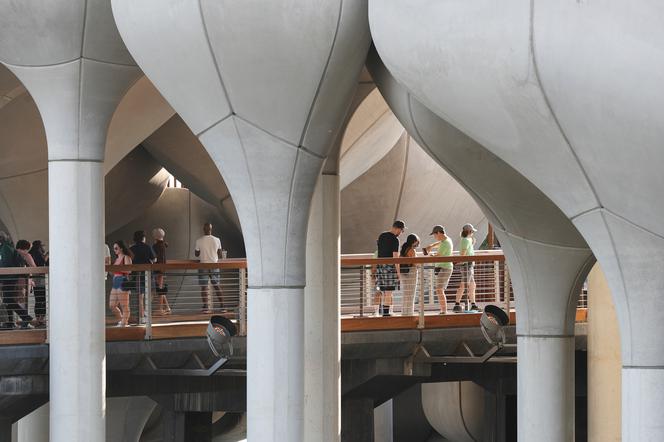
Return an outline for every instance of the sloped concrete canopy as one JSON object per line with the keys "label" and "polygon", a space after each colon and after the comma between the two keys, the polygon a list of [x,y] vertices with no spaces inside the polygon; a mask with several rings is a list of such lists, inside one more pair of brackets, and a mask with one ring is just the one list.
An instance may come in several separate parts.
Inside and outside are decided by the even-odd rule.
{"label": "sloped concrete canopy", "polygon": [[577,298],[585,276],[594,262],[593,255],[573,225],[555,205],[523,176],[488,150],[425,107],[391,76],[376,53],[372,51],[368,64],[378,86],[399,119],[423,148],[466,187],[495,227],[508,260],[515,292],[517,313],[519,317],[517,328],[520,356],[518,364],[520,437],[528,440],[546,428],[546,433],[562,440],[573,438],[573,425],[568,425],[574,418],[574,386],[573,329]]}
{"label": "sloped concrete canopy", "polygon": [[248,401],[248,438],[259,440],[302,440],[303,416],[303,288],[305,281],[305,245],[310,203],[315,184],[327,155],[337,137],[346,110],[352,98],[369,43],[365,2],[343,2],[339,0],[297,1],[285,6],[279,3],[257,0],[239,3],[228,1],[137,1],[113,0],[113,12],[121,34],[134,56],[155,85],[205,146],[221,173],[235,202],[244,235],[249,267],[249,312]]}

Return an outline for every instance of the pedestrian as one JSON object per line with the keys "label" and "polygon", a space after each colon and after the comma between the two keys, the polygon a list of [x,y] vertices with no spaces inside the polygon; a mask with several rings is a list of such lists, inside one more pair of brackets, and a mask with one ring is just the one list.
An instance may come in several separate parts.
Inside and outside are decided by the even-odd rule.
{"label": "pedestrian", "polygon": [[[146,238],[144,230],[137,230],[133,236],[133,243],[129,250],[133,253],[132,263],[136,265],[147,264],[151,264],[155,262],[156,256],[151,246],[146,243]],[[138,305],[138,312],[139,324],[145,324],[146,320],[145,313],[145,303],[144,305],[146,291],[145,288],[145,271],[141,271],[132,273],[133,287],[137,293]]]}
{"label": "pedestrian", "polygon": [[[460,303],[464,294],[466,287],[469,300],[471,302],[470,311],[479,312],[480,310],[476,303],[476,284],[474,278],[474,261],[468,261],[460,263],[461,277],[461,281],[455,297],[455,304],[453,309],[454,313],[463,311]],[[475,239],[473,235],[477,231],[472,224],[465,224],[462,229],[460,245],[460,256],[474,256],[474,249]]]}
{"label": "pedestrian", "polygon": [[[436,292],[440,307],[440,314],[447,314],[447,300],[445,292],[449,283],[453,270],[453,262],[437,262],[434,266],[434,273]],[[441,225],[437,225],[432,228],[431,236],[434,236],[435,242],[424,248],[424,253],[427,254],[435,248],[437,252],[435,256],[444,257],[452,256],[453,250],[453,241],[445,234],[445,228]]]}
{"label": "pedestrian", "polygon": [[[222,257],[222,248],[220,239],[212,235],[212,223],[206,222],[203,226],[204,235],[196,240],[195,245],[195,256],[199,258],[201,264],[208,263],[217,263]],[[201,292],[202,308],[202,313],[210,313],[212,310],[208,304],[208,284],[211,284],[219,302],[221,310],[224,306],[220,281],[220,273],[218,268],[210,269],[198,269],[198,280]]]}
{"label": "pedestrian", "polygon": [[[381,312],[382,316],[391,316],[391,307],[393,302],[393,298],[392,294],[400,280],[400,269],[399,264],[378,264],[376,269],[377,275],[377,284],[381,292]],[[377,241],[378,258],[399,258],[399,241],[398,236],[406,229],[404,221],[396,220],[392,225],[391,229],[380,234]]]}
{"label": "pedestrian", "polygon": [[[31,277],[31,275],[23,275],[17,280],[19,281],[18,288],[18,295],[17,302],[23,306],[29,312],[29,294],[33,291],[34,285],[34,281]],[[32,268],[36,267],[35,261],[29,251],[31,247],[31,242],[22,239],[17,242],[15,247],[16,251],[20,256],[26,267],[30,267]]]}
{"label": "pedestrian", "polygon": [[[3,285],[2,290],[3,300],[7,313],[6,321],[3,328],[15,328],[13,316],[15,312],[21,319],[21,328],[34,328],[31,324],[32,319],[27,310],[19,304],[20,291],[20,275],[7,275],[2,278]],[[0,247],[1,265],[6,268],[11,267],[25,267],[26,263],[21,254],[15,250],[9,236],[4,232],[0,232]]]}
{"label": "pedestrian", "polygon": [[[409,316],[414,314],[414,296],[416,288],[418,268],[411,264],[400,264],[401,282],[401,287],[403,295],[403,301],[402,316]],[[416,255],[416,249],[420,243],[419,237],[415,234],[410,234],[401,248],[400,257],[405,258],[414,258]]]}
{"label": "pedestrian", "polygon": [[[109,307],[118,320],[117,326],[123,327],[127,326],[130,317],[129,302],[129,296],[130,292],[128,276],[130,271],[117,270],[113,272],[112,287],[109,300]],[[132,252],[128,249],[123,241],[119,240],[113,244],[113,250],[117,257],[114,262],[115,266],[132,265]]]}
{"label": "pedestrian", "polygon": [[[45,320],[46,316],[46,296],[45,275],[41,274],[36,278],[34,278],[34,288],[35,306],[34,310],[35,316],[35,327],[44,327],[46,324]],[[41,240],[36,240],[32,242],[32,246],[29,252],[33,259],[36,266],[39,267],[48,267],[48,254]]]}
{"label": "pedestrian", "polygon": [[[164,272],[159,270],[154,271],[156,291],[159,298],[159,303],[160,313],[163,315],[171,314],[171,309],[169,305],[167,296],[168,292],[168,287],[164,280]],[[169,244],[164,240],[165,236],[165,231],[161,228],[155,228],[152,232],[154,242],[153,247],[156,257],[156,264],[164,264],[167,262],[166,255],[166,250]]]}

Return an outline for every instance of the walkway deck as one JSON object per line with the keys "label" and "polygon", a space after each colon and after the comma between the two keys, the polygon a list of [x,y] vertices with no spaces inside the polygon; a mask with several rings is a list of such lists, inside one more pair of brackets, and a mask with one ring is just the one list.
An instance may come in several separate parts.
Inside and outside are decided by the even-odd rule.
{"label": "walkway deck", "polygon": [[[157,323],[152,326],[152,339],[168,339],[204,337],[210,315],[200,315],[172,315],[168,317],[168,323]],[[347,332],[400,330],[417,329],[418,321],[418,316],[393,316],[391,317],[347,317],[341,319],[341,332]],[[470,313],[454,314],[450,313],[446,315],[425,314],[425,329],[461,328],[466,327],[478,327],[481,314],[477,313]],[[43,329],[37,330],[14,330],[0,332],[0,345],[17,345],[42,344],[47,342],[47,331]],[[123,328],[108,326],[106,330],[106,341],[136,341],[145,339],[145,326],[131,326]],[[587,309],[577,309],[576,322],[587,322]],[[511,315],[511,323],[515,324],[516,316],[512,310]]]}

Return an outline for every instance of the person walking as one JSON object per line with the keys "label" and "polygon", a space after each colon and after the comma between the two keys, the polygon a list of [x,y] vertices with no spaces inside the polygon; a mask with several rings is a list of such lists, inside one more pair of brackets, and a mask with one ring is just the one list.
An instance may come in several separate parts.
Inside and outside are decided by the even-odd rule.
{"label": "person walking", "polygon": [[[455,303],[453,311],[457,313],[463,311],[460,303],[464,294],[466,287],[469,300],[471,301],[470,311],[477,312],[481,311],[476,304],[476,284],[474,278],[474,261],[467,261],[460,264],[461,276],[461,281],[455,297]],[[477,231],[472,224],[466,224],[462,227],[460,246],[460,256],[474,256],[474,249],[475,239],[473,235]]]}
{"label": "person walking", "polygon": [[[171,314],[171,309],[169,305],[167,296],[168,288],[164,281],[164,271],[154,271],[156,291],[159,299],[159,303],[160,313],[163,315]],[[166,250],[169,244],[164,240],[165,236],[165,231],[161,228],[155,228],[152,232],[154,242],[153,247],[156,257],[155,263],[160,264],[165,264],[167,260],[166,257]]]}
{"label": "person walking", "polygon": [[[46,327],[46,294],[45,275],[42,275],[34,279],[34,288],[35,306],[34,310],[35,316],[35,327]],[[36,240],[32,242],[32,246],[29,251],[36,266],[39,267],[48,267],[48,252],[45,251],[45,248],[41,240]]]}
{"label": "person walking", "polygon": [[[203,226],[204,235],[196,240],[195,245],[195,256],[199,258],[200,263],[217,263],[222,257],[222,248],[220,239],[212,235],[212,223],[206,222]],[[211,313],[212,310],[208,303],[208,284],[211,284],[220,304],[220,308],[223,309],[224,305],[220,283],[220,273],[218,268],[211,269],[198,269],[198,279],[201,292],[202,308],[202,313]]]}
{"label": "person walking", "polygon": [[[130,271],[113,271],[112,287],[109,300],[109,308],[115,315],[118,320],[117,326],[126,327],[130,318],[129,301],[129,293],[130,295],[128,276]],[[113,244],[113,249],[117,257],[113,264],[117,266],[128,265],[132,265],[132,253],[121,239]]]}
{"label": "person walking", "polygon": [[[133,239],[134,242],[130,248],[133,255],[133,264],[151,264],[155,262],[156,256],[151,246],[146,243],[146,238],[144,230],[139,230],[134,232]],[[138,312],[139,324],[143,324],[146,322],[145,311],[145,304],[144,304],[146,292],[145,287],[145,272],[140,271],[133,273],[133,286],[138,296]]]}
{"label": "person walking", "polygon": [[[436,292],[440,307],[440,314],[447,314],[447,300],[445,292],[449,283],[453,270],[453,262],[437,262],[434,266],[434,275]],[[453,241],[446,235],[445,228],[441,225],[437,225],[432,228],[431,236],[437,241],[424,248],[425,254],[429,254],[436,247],[436,256],[443,257],[452,256],[453,250]]]}
{"label": "person walking", "polygon": [[[416,288],[418,271],[417,267],[411,264],[400,264],[401,282],[401,287],[403,295],[403,299],[402,316],[410,316],[414,314],[414,296]],[[400,257],[405,258],[414,258],[416,255],[416,249],[420,243],[419,237],[415,234],[409,234],[404,244],[401,246]]]}
{"label": "person walking", "polygon": [[[382,316],[391,316],[390,310],[393,302],[393,298],[392,294],[400,280],[400,266],[397,264],[378,264],[376,270],[376,276],[377,284],[381,292],[381,312]],[[406,229],[404,221],[396,220],[393,224],[391,229],[380,234],[377,241],[378,258],[399,258],[399,236]]]}

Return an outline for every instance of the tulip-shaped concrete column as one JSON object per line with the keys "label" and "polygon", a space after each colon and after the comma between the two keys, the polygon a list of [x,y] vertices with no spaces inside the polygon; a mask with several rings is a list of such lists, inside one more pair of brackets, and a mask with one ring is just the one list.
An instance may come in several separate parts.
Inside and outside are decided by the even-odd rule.
{"label": "tulip-shaped concrete column", "polygon": [[303,391],[305,244],[311,197],[324,160],[335,139],[356,84],[369,43],[365,1],[299,0],[285,4],[265,0],[233,1],[113,0],[114,15],[123,39],[146,74],[202,142],[220,170],[235,203],[243,231],[249,268],[248,321],[248,438],[252,441],[299,441],[303,439]]}
{"label": "tulip-shaped concrete column", "polygon": [[595,261],[585,242],[573,225],[555,205],[530,182],[519,173],[484,147],[426,108],[391,76],[376,53],[372,52],[367,63],[378,87],[403,125],[422,147],[468,190],[495,227],[508,261],[516,298],[518,347],[518,387],[519,439],[526,440],[569,441],[574,437],[574,326],[577,299],[585,276]]}
{"label": "tulip-shaped concrete column", "polygon": [[103,252],[104,233],[103,160],[107,127],[114,109],[125,91],[140,74],[115,31],[109,1],[29,0],[0,2],[0,59],[23,83],[34,98],[43,120],[48,146],[50,261],[50,312],[49,331],[50,353],[50,441],[104,441],[105,375]]}
{"label": "tulip-shaped concrete column", "polygon": [[[661,87],[663,29],[658,19],[664,12],[664,4],[642,0],[627,4],[616,0],[593,2],[562,2],[512,1],[499,4],[483,0],[464,2],[401,2],[393,0],[371,4],[371,20],[379,51],[395,76],[439,116],[448,118],[527,177],[555,202],[586,238],[606,273],[616,305],[621,334],[623,369],[623,441],[660,440],[664,438],[664,407],[659,406],[664,400],[664,351],[658,338],[664,331],[659,312],[664,305],[664,274],[660,269],[664,255],[664,229],[660,221],[664,215],[661,192],[664,187],[663,163],[664,117],[660,110],[664,92]],[[423,37],[435,44],[422,45]],[[407,36],[396,41],[391,35]]]}

